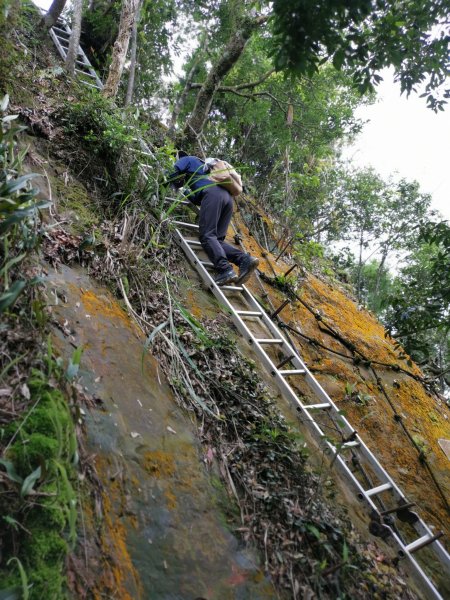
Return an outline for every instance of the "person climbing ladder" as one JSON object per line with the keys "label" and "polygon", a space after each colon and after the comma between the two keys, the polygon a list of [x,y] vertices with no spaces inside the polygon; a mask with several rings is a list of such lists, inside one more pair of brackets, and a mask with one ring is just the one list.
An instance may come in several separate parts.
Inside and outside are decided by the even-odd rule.
{"label": "person climbing ladder", "polygon": [[[199,238],[203,248],[214,266],[216,273],[214,280],[216,284],[220,286],[234,283],[241,284],[247,281],[260,262],[257,258],[226,242],[225,239],[232,216],[234,204],[233,197],[227,187],[233,190],[239,190],[240,177],[231,183],[238,185],[230,187],[230,177],[220,177],[220,170],[215,172],[219,175],[214,177],[214,166],[218,164],[225,164],[227,175],[232,172],[236,175],[231,166],[216,159],[211,158],[204,161],[195,156],[190,156],[179,150],[174,170],[168,177],[168,182],[178,188],[187,185],[191,191],[190,200],[195,204],[200,206],[199,225]],[[238,275],[233,268],[232,263],[240,268]],[[216,183],[222,179],[223,183]]]}

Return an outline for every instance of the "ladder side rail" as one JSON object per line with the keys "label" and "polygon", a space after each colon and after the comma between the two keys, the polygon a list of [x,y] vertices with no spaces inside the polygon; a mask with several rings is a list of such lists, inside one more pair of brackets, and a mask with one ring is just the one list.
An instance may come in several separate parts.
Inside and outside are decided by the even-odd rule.
{"label": "ladder side rail", "polygon": [[64,48],[61,44],[58,38],[51,27],[49,31],[51,37],[59,53],[65,62],[67,55],[66,51]]}
{"label": "ladder side rail", "polygon": [[[270,358],[258,343],[254,343],[254,349],[265,365],[271,371],[276,370],[276,379],[280,390],[284,397],[298,405],[306,420],[304,422],[315,436],[319,436],[322,445],[335,456],[335,461],[344,477],[353,485],[361,500],[365,501],[368,513],[374,510],[380,512],[371,496],[369,495],[349,468],[345,459],[331,442],[327,440],[319,425],[314,420],[307,410],[307,405],[303,405],[296,394],[278,371]],[[233,321],[239,331],[250,341],[256,340],[254,336],[240,317],[236,314],[235,309],[221,290],[214,281],[179,230],[176,230],[179,240],[183,249],[197,271],[218,300],[222,302],[230,312]],[[405,501],[405,496],[395,482],[384,469],[373,454],[360,438],[362,452],[367,458],[375,472],[382,482],[390,486],[389,492],[394,494],[397,501]],[[399,551],[412,562],[414,567],[429,589],[436,591],[431,583],[399,536],[389,527]],[[435,540],[432,544],[443,559],[444,564],[450,565],[450,557],[439,542]],[[432,535],[432,532],[419,517],[419,527],[414,529],[422,535]],[[439,599],[442,597],[438,594],[432,597]],[[245,296],[251,293],[247,290]]]}
{"label": "ladder side rail", "polygon": [[[337,406],[311,373],[299,356],[295,348],[285,340],[285,345],[286,354],[294,356],[291,360],[294,366],[302,369],[306,372],[302,376],[319,398],[330,405],[330,409],[327,409],[328,413],[338,418],[346,426],[341,429],[347,434],[352,434],[356,431],[345,417],[341,414]],[[355,439],[360,445],[353,450],[360,454],[369,463],[375,474],[383,483],[388,483],[392,486],[390,491],[397,503],[405,501],[405,495],[394,480],[384,468],[373,453],[359,435],[355,432]],[[358,481],[348,468],[344,459],[339,455],[340,449],[335,447],[331,442],[325,441],[326,445],[333,455],[337,455],[338,462],[347,478],[350,479],[370,508],[379,512],[379,509],[372,499],[360,485]],[[250,306],[261,311],[263,321],[274,336],[284,339],[282,332],[273,322],[248,289],[244,286],[244,296]],[[436,540],[433,545],[442,562],[450,569],[450,556],[440,542]],[[419,535],[433,535],[432,531],[420,517],[412,526]],[[275,379],[279,387],[289,386],[289,395],[293,392],[282,375],[275,368]],[[299,407],[303,415],[310,416],[306,405],[302,404],[295,394],[295,402]],[[401,549],[407,554],[404,544]]]}
{"label": "ladder side rail", "polygon": [[56,24],[56,26],[60,26],[60,28],[64,30],[67,34],[71,35],[72,33],[71,27],[70,27],[69,23],[60,16],[57,21]]}
{"label": "ladder side rail", "polygon": [[[230,315],[234,323],[240,332],[245,336],[247,340],[255,340],[254,336],[247,327],[244,322],[235,312],[234,308],[218,286],[216,286],[212,278],[195,254],[184,239],[180,231],[177,228],[176,233],[178,237],[178,241],[188,257],[191,263],[217,299],[224,304],[231,314]],[[275,369],[275,366],[265,351],[255,342],[253,345],[255,351],[269,370]],[[323,439],[325,436],[319,425],[314,420],[305,410],[304,415],[308,426]],[[297,396],[287,382],[282,379],[281,383],[285,392],[289,399],[295,403],[301,408],[302,406]]]}
{"label": "ladder side rail", "polygon": [[278,327],[270,318],[248,289],[244,285],[244,297],[253,308],[258,309],[262,312],[262,321],[275,337],[279,337],[284,340],[285,344],[284,349],[287,355],[293,355],[292,362],[296,368],[304,370],[305,372],[302,377],[316,395],[322,402],[330,404],[330,408],[339,418],[343,426],[341,428],[342,432],[348,435],[352,434],[355,430],[349,422],[340,412],[337,406],[312,374],[306,365],[300,357],[297,350],[286,339],[282,332]]}
{"label": "ladder side rail", "polygon": [[[444,566],[450,571],[450,556],[444,546],[439,540],[435,540],[430,544],[430,548],[433,549],[438,558],[443,566]],[[429,536],[433,536],[435,533],[417,513],[413,513],[417,515],[418,519],[413,525],[416,532],[421,536],[425,535]]]}
{"label": "ladder side rail", "polygon": [[96,71],[93,67],[83,49],[79,45],[78,50],[78,55],[80,55],[83,59],[83,61],[85,65],[88,69],[91,74],[95,79],[98,87],[102,90],[104,86]]}
{"label": "ladder side rail", "polygon": [[[413,553],[408,550],[407,546],[400,537],[389,525],[385,525],[390,531],[390,539],[392,540],[401,556],[407,559],[416,573],[420,578],[431,598],[435,600],[444,600],[428,576],[424,571],[413,555]],[[374,510],[378,512],[378,508],[373,501],[371,497],[367,495],[359,482],[352,473],[342,455],[337,455],[335,463],[347,480],[351,481],[362,498],[366,501],[368,513],[370,516],[370,509]],[[443,565],[450,569],[450,557],[440,542],[436,540],[431,545]],[[416,531],[432,536],[434,534],[427,525],[419,518],[419,527],[414,527]]]}
{"label": "ladder side rail", "polygon": [[[378,487],[381,491],[365,490],[350,469],[345,459],[340,453],[340,449],[327,440],[324,433],[308,411],[308,405],[303,405],[300,400],[263,349],[222,291],[216,284],[202,263],[177,228],[176,232],[180,243],[186,255],[214,296],[227,307],[238,330],[250,341],[254,342],[254,349],[270,372],[274,373],[281,393],[289,400],[298,405],[305,418],[304,422],[315,436],[319,436],[320,442],[335,456],[334,461],[342,473],[355,487],[361,500],[365,501],[366,507],[379,513],[379,509],[371,498],[384,491],[389,491],[397,501],[405,502],[404,494],[345,418],[339,414],[338,408],[317,381],[292,347],[246,287],[241,286],[244,297],[250,305],[261,313],[261,317],[274,337],[280,340],[287,355],[293,356],[291,362],[303,370],[305,378],[310,386],[321,399],[325,399],[332,412],[338,413],[340,419],[345,422],[359,444],[353,449],[364,456],[376,474],[383,483]],[[384,525],[390,530],[392,538],[399,550],[399,554],[408,560],[426,588],[430,598],[442,600],[441,596],[430,579],[413,556],[414,544],[420,544],[420,538],[406,545],[397,533],[389,525]],[[450,569],[450,556],[439,540],[433,540],[429,545],[444,567]],[[425,538],[433,538],[433,532],[419,516],[413,525],[414,529]],[[190,226],[198,231],[198,226]]]}
{"label": "ladder side rail", "polygon": [[[87,56],[79,44],[77,52],[77,56],[81,56],[83,65],[87,68],[91,76],[91,77],[95,78],[96,86],[90,86],[92,87],[96,87],[100,89],[104,87],[102,82],[89,60]],[[61,39],[56,33],[53,27],[49,29],[50,35],[62,58],[66,61],[67,53],[67,49],[61,43]],[[72,33],[71,29],[68,24],[62,23],[62,27],[57,27],[55,28],[65,33],[70,37]],[[69,42],[69,39],[63,41]]]}
{"label": "ladder side rail", "polygon": [[80,82],[81,84],[95,89],[99,89],[97,85],[84,80],[80,80]]}
{"label": "ladder side rail", "polygon": [[407,550],[405,545],[397,533],[388,526],[387,527],[391,530],[392,534],[389,539],[392,540],[402,554],[403,559],[407,560],[415,573],[420,578],[420,582],[423,586],[422,590],[426,595],[427,600],[445,600],[416,559],[412,553]]}
{"label": "ladder side rail", "polygon": [[51,29],[56,32],[58,32],[57,34],[59,37],[61,33],[62,34],[70,36],[70,33],[66,31],[66,29],[56,26],[58,25],[53,25]]}

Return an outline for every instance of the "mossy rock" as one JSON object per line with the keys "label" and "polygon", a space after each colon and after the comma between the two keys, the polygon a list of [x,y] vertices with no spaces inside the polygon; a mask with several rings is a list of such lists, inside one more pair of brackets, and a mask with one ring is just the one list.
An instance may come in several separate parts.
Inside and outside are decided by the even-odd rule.
{"label": "mossy rock", "polygon": [[58,200],[57,202],[59,210],[69,213],[72,228],[75,233],[82,233],[93,228],[99,224],[98,208],[92,200],[83,185],[75,181],[71,181],[68,185],[64,185],[63,180],[54,178],[52,183],[55,189]]}
{"label": "mossy rock", "polygon": [[33,585],[30,590],[30,600],[63,600],[69,596],[65,593],[66,579],[62,574],[64,567],[62,562],[54,566],[41,565],[39,568],[30,570],[28,577],[29,583]]}
{"label": "mossy rock", "polygon": [[61,503],[66,503],[67,499],[62,489],[59,489],[55,482],[51,482],[53,483],[41,486],[40,491],[53,495],[40,501],[39,506],[35,507],[28,517],[34,526],[43,529],[53,529],[60,532],[63,531],[67,523],[66,512]]}
{"label": "mossy rock", "polygon": [[62,560],[65,556],[68,550],[67,542],[63,538],[57,531],[42,527],[43,528],[35,528],[31,533],[24,545],[24,559],[27,564],[41,566],[54,564]]}
{"label": "mossy rock", "polygon": [[64,399],[60,393],[56,391],[46,392],[42,395],[38,406],[31,412],[24,425],[25,430],[30,433],[40,433],[57,437],[59,431],[67,431],[70,426],[71,420]]}
{"label": "mossy rock", "polygon": [[10,450],[9,454],[13,459],[17,471],[22,477],[26,477],[44,461],[58,458],[59,449],[59,445],[58,441],[47,436],[41,433],[34,433],[25,437],[21,440],[14,443]]}

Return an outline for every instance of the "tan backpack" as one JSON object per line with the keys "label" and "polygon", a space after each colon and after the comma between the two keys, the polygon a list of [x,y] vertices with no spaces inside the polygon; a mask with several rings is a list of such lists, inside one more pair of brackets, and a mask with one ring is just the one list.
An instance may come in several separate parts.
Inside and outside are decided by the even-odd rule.
{"label": "tan backpack", "polygon": [[230,164],[225,161],[218,160],[211,164],[208,165],[210,169],[208,176],[210,180],[225,188],[233,196],[238,196],[242,191],[242,181],[240,176]]}

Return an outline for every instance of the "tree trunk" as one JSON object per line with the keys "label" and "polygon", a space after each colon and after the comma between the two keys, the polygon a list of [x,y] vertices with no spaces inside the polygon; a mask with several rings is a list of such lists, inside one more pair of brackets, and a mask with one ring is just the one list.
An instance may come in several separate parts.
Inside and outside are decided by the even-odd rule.
{"label": "tree trunk", "polygon": [[41,23],[44,27],[48,29],[55,25],[65,6],[67,0],[53,0],[53,1],[46,15],[43,16]]}
{"label": "tree trunk", "polygon": [[130,37],[139,3],[139,0],[123,0],[121,15],[120,19],[118,36],[114,44],[111,63],[109,70],[108,77],[103,90],[104,97],[114,98],[117,94],[126,58]]}
{"label": "tree trunk", "polygon": [[375,287],[374,292],[374,296],[377,297],[378,295],[384,268],[388,253],[388,248],[387,248],[383,251],[381,260],[378,266],[376,277]]}
{"label": "tree trunk", "polygon": [[139,18],[140,14],[141,0],[139,1],[134,20],[131,38],[130,66],[126,97],[125,100],[125,106],[129,106],[131,103],[134,91],[135,78],[136,66],[137,44],[137,38]]}
{"label": "tree trunk", "polygon": [[72,76],[74,76],[77,56],[79,46],[81,30],[82,12],[82,0],[73,0],[73,10],[72,29],[72,33],[70,37],[68,50],[65,63],[68,73]]}
{"label": "tree trunk", "polygon": [[362,293],[362,274],[363,262],[362,257],[364,241],[362,229],[360,233],[359,246],[359,257],[358,261],[357,280],[357,290],[356,288],[358,302],[361,302]]}
{"label": "tree trunk", "polygon": [[207,120],[214,96],[219,86],[225,77],[236,63],[240,57],[246,45],[254,31],[264,22],[267,20],[267,17],[259,17],[255,19],[244,19],[241,28],[232,35],[219,60],[211,69],[198,93],[193,111],[185,126],[183,134],[186,146],[192,148],[196,143],[200,135]]}

